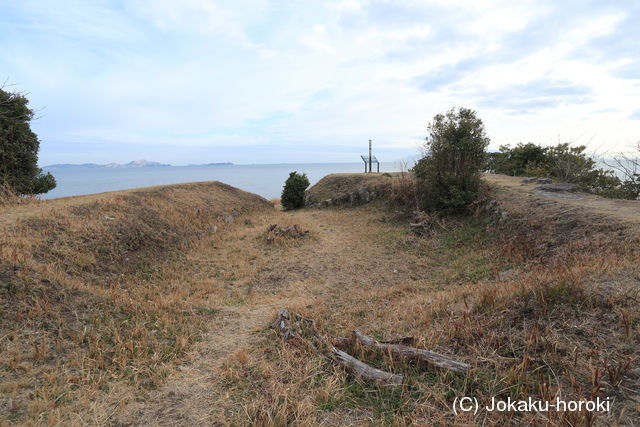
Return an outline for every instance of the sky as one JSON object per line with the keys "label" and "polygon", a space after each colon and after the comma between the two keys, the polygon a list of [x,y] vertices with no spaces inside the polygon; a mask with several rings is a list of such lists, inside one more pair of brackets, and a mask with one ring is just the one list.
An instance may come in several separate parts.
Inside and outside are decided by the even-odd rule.
{"label": "sky", "polygon": [[41,141],[40,164],[126,162],[140,158],[174,164],[221,162],[248,163],[357,162],[372,138],[376,155],[385,162],[418,155],[433,116],[459,106],[475,109],[491,139],[490,149],[525,141],[548,145],[564,141],[588,146],[589,151],[602,155],[625,150],[640,137],[640,1],[542,0],[538,1],[374,0],[273,1],[261,0],[58,0],[0,0],[0,80],[12,85],[4,88],[25,92],[39,118],[31,124]]}

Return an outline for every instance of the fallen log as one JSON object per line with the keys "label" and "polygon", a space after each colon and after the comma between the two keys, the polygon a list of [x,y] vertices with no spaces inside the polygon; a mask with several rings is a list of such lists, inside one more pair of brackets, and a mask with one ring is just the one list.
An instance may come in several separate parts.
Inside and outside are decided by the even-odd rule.
{"label": "fallen log", "polygon": [[421,349],[399,344],[391,344],[381,343],[357,330],[353,330],[353,336],[354,342],[368,348],[373,348],[383,352],[388,353],[400,359],[411,360],[415,360],[429,364],[439,368],[460,374],[465,374],[470,368],[469,364],[457,361],[447,356],[427,350]]}
{"label": "fallen log", "polygon": [[390,385],[401,385],[404,379],[402,375],[389,373],[373,367],[357,359],[343,351],[339,350],[332,346],[330,348],[331,359],[351,371],[358,376],[373,382]]}
{"label": "fallen log", "polygon": [[[319,351],[323,353],[336,363],[342,366],[354,374],[354,375],[379,384],[394,385],[401,385],[404,379],[403,375],[389,373],[373,367],[357,359],[343,351],[337,349],[330,343],[328,339],[319,334],[315,329],[315,323],[311,320],[303,318],[299,316],[300,320],[310,322],[314,333],[314,337],[320,345],[320,348],[313,346]],[[284,340],[288,340],[292,338],[297,338],[304,341],[301,334],[302,330],[299,324],[290,325],[291,321],[291,317],[287,309],[282,308],[278,312],[276,318],[271,326],[276,329]]]}

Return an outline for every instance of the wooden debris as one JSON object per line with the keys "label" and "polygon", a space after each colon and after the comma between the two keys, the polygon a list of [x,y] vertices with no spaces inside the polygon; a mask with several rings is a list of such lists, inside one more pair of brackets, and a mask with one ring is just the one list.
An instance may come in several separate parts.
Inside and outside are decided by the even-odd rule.
{"label": "wooden debris", "polygon": [[419,211],[413,211],[413,220],[410,224],[411,229],[415,232],[421,234],[425,234],[430,233],[436,230],[436,228],[444,229],[446,230],[443,220],[436,214],[430,214],[425,212]]}
{"label": "wooden debris", "polygon": [[443,369],[460,374],[465,374],[470,368],[469,364],[457,361],[449,357],[428,350],[420,349],[400,344],[389,344],[379,342],[368,336],[363,334],[357,330],[353,330],[353,338],[355,342],[365,347],[374,348],[378,350],[392,355],[399,359],[412,360],[416,360]]}
{"label": "wooden debris", "polygon": [[[355,375],[370,381],[381,384],[394,385],[401,385],[405,377],[399,374],[394,374],[375,368],[345,352],[344,349],[357,345],[383,352],[398,359],[417,361],[459,374],[465,374],[470,369],[470,365],[432,351],[416,348],[412,346],[416,341],[412,336],[390,341],[379,342],[357,330],[353,331],[351,338],[323,335],[316,328],[315,321],[296,314],[292,316],[285,308],[278,310],[276,318],[272,325],[285,340],[295,338],[328,357],[334,362],[342,366]],[[311,338],[303,338],[303,323],[305,326],[306,336]]]}
{"label": "wooden debris", "polygon": [[297,224],[287,227],[282,227],[275,224],[271,224],[268,228],[268,234],[266,240],[270,243],[274,242],[277,238],[281,237],[285,237],[300,238],[306,236],[309,232],[308,230],[304,230]]}
{"label": "wooden debris", "polygon": [[401,385],[404,379],[402,375],[389,373],[373,367],[357,359],[343,351],[335,348],[326,337],[322,336],[315,328],[315,321],[298,316],[298,322],[292,322],[288,310],[283,308],[278,311],[276,318],[272,325],[280,334],[283,339],[288,340],[294,338],[304,341],[302,334],[302,328],[299,323],[301,321],[309,323],[314,333],[315,348],[324,354],[336,363],[342,366],[355,375],[362,378],[379,384],[394,385]]}
{"label": "wooden debris", "polygon": [[289,326],[290,317],[289,313],[287,309],[282,308],[278,312],[275,320],[271,326],[275,329],[277,329],[283,339],[286,340],[296,337],[296,332],[292,331]]}
{"label": "wooden debris", "polygon": [[401,385],[404,379],[402,375],[389,373],[373,367],[357,359],[343,351],[339,350],[332,346],[331,347],[331,359],[354,373],[358,376],[373,382],[391,385]]}

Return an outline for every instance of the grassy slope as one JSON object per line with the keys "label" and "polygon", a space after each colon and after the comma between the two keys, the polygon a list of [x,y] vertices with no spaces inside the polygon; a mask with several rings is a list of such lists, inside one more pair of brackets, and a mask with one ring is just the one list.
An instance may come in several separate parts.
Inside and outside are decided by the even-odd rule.
{"label": "grassy slope", "polygon": [[[254,219],[252,225],[241,229],[226,250],[230,253],[245,252],[253,256],[235,258],[236,282],[252,283],[241,302],[228,307],[228,314],[237,320],[213,324],[211,332],[194,350],[192,363],[144,402],[124,409],[119,418],[129,422],[196,423],[200,420],[221,420],[233,424],[278,425],[323,423],[329,425],[378,423],[444,425],[544,423],[582,425],[593,422],[631,424],[638,416],[637,399],[640,313],[638,309],[638,231],[634,226],[585,211],[580,212],[527,195],[520,196],[503,189],[496,195],[508,219],[495,224],[482,217],[448,222],[447,228],[425,237],[416,236],[381,203],[353,209],[304,210],[293,212],[274,212]],[[362,354],[372,363],[406,375],[407,386],[395,390],[374,386],[350,377],[303,344],[282,343],[268,326],[278,308],[284,306],[316,320],[321,329],[345,336],[355,327],[380,339],[414,335],[420,346],[455,356],[474,365],[466,379]],[[488,403],[492,397],[579,399],[605,395],[616,399],[613,412],[592,418],[583,413],[519,414],[451,414],[451,401],[466,394]],[[269,247],[263,238],[266,225],[275,222],[282,224],[299,223],[313,232],[310,239]],[[237,339],[238,344],[220,349],[218,343]],[[257,254],[261,262],[257,266],[251,258]]]}
{"label": "grassy slope", "polygon": [[[262,209],[263,202],[246,196],[258,211],[213,233],[196,234],[214,222],[218,213],[190,227],[194,210],[173,209],[172,197],[149,196],[154,215],[144,215],[136,198],[100,204],[101,214],[91,220],[92,209],[61,213],[62,218],[38,222],[22,221],[1,255],[11,284],[3,292],[3,319],[16,319],[1,336],[3,354],[13,355],[2,369],[6,420],[58,422],[197,424],[218,421],[234,424],[367,424],[372,422],[440,424],[562,422],[580,425],[592,421],[583,414],[465,414],[454,418],[450,406],[456,396],[473,395],[486,402],[492,396],[577,398],[595,395],[616,397],[613,413],[596,417],[601,424],[628,423],[638,418],[638,358],[640,340],[638,228],[586,209],[543,203],[536,197],[504,189],[495,195],[506,214],[504,221],[494,223],[483,217],[452,221],[432,235],[417,237],[380,202],[355,209],[303,210],[289,213]],[[406,375],[409,383],[398,391],[374,386],[350,377],[305,346],[282,343],[268,326],[277,308],[284,306],[317,320],[321,328],[345,336],[355,327],[378,338],[417,337],[420,346],[455,356],[474,365],[465,379],[365,355],[371,362]],[[308,239],[267,244],[264,233],[269,223],[299,224],[312,232]],[[161,249],[134,254],[120,252],[139,233],[151,233]],[[163,244],[172,234],[153,234],[164,229],[156,219],[183,226],[197,238]],[[148,218],[152,227],[100,230],[111,221],[100,215],[118,218]],[[44,246],[55,250],[45,253],[30,250]],[[196,206],[183,200],[176,206]]]}
{"label": "grassy slope", "polygon": [[347,193],[351,193],[356,191],[363,186],[384,190],[390,187],[393,179],[391,174],[380,174],[376,173],[372,174],[356,173],[341,173],[327,175],[306,191],[306,195],[313,197],[317,202],[321,202],[327,199],[336,197]]}
{"label": "grassy slope", "polygon": [[218,304],[196,295],[197,287],[185,288],[179,273],[191,263],[186,256],[204,238],[212,235],[214,226],[223,227],[228,216],[272,208],[263,198],[214,182],[177,185],[42,202],[16,207],[19,216],[9,209],[3,212],[0,259],[0,369],[1,385],[0,422],[84,423],[103,422],[114,407],[96,405],[97,396],[112,394],[111,403],[130,390],[155,387],[160,383],[172,361],[181,357],[199,335]]}

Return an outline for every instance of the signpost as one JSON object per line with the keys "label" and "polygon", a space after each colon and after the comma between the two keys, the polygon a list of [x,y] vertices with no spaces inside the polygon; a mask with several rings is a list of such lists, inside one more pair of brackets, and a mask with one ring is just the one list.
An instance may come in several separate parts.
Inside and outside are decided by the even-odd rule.
{"label": "signpost", "polygon": [[372,155],[372,142],[373,141],[369,140],[369,156],[363,155],[360,156],[364,163],[364,168],[365,173],[369,172],[370,174],[372,171],[372,163],[376,163],[377,165],[377,172],[379,173],[380,171],[379,162],[376,157]]}

